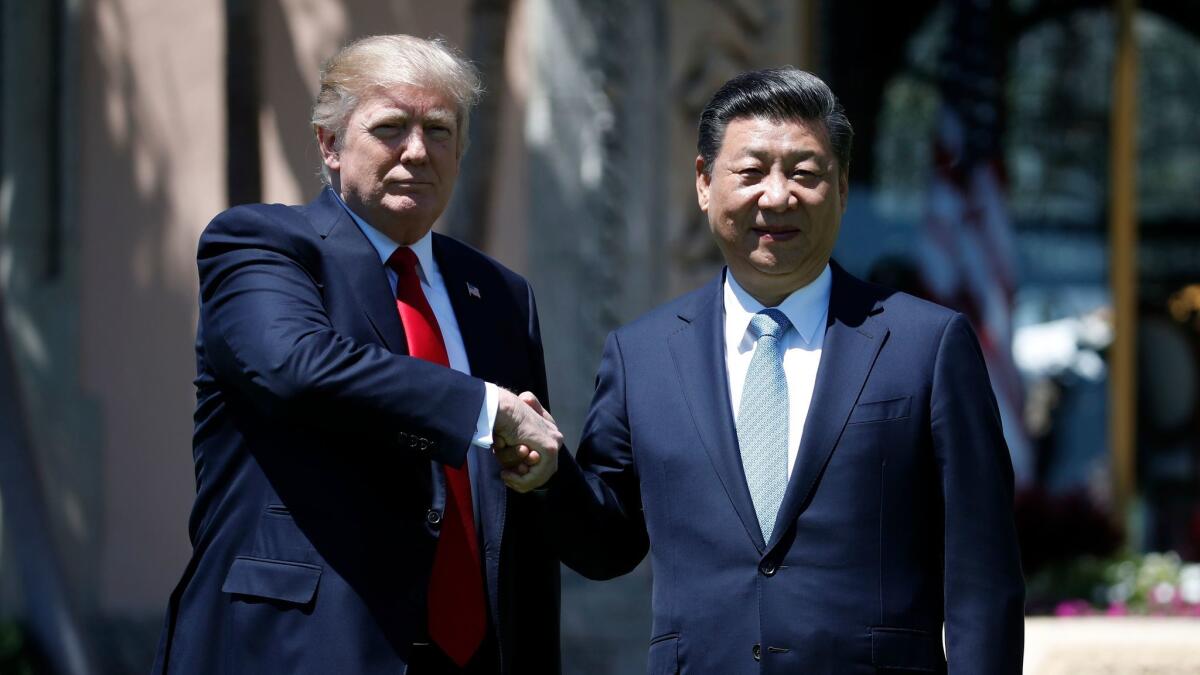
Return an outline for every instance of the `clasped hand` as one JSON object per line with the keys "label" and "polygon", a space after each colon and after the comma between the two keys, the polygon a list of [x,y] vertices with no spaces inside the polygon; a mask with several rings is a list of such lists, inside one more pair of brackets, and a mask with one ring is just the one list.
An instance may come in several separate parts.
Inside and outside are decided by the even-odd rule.
{"label": "clasped hand", "polygon": [[545,410],[534,394],[525,391],[518,396],[501,388],[496,422],[493,431],[493,452],[502,465],[501,477],[511,489],[523,493],[540,487],[547,482],[557,469],[557,454],[563,443],[563,436],[559,431],[552,416]]}

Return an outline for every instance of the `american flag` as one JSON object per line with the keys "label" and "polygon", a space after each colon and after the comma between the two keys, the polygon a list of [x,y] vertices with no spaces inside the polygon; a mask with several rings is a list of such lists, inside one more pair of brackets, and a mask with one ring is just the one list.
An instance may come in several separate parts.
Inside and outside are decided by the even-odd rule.
{"label": "american flag", "polygon": [[979,339],[998,402],[1018,484],[1032,480],[1034,469],[1030,443],[1023,424],[1023,386],[1012,356],[1012,311],[1016,282],[1016,254],[1013,230],[1007,207],[1006,182],[1001,141],[1004,128],[1004,47],[997,33],[1002,6],[993,0],[946,0],[950,14],[949,29],[941,60],[939,83],[942,100],[934,141],[934,165],[920,250],[923,278],[935,300],[963,312],[971,321]]}

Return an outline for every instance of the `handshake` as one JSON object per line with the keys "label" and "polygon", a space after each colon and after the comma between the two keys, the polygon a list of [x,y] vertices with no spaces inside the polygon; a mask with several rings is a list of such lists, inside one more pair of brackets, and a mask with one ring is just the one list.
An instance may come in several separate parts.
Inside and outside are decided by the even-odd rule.
{"label": "handshake", "polygon": [[524,493],[541,487],[551,478],[557,469],[558,453],[563,444],[563,436],[559,431],[552,416],[545,410],[534,394],[527,392],[518,395],[501,388],[498,409],[493,431],[493,452],[502,465],[501,477],[509,488]]}

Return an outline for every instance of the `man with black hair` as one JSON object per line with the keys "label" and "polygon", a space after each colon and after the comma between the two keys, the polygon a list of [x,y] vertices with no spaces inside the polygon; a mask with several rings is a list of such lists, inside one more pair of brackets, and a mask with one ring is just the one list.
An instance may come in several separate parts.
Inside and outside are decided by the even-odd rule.
{"label": "man with black hair", "polygon": [[1021,672],[1024,592],[1012,514],[1013,474],[994,398],[975,334],[962,314],[854,278],[830,260],[848,195],[851,126],[832,92],[819,78],[794,68],[743,73],[722,86],[701,115],[695,172],[698,201],[728,266],[713,281],[609,335],[577,458],[562,452],[547,495],[560,554],[566,564],[589,578],[604,579],[628,573],[650,552],[654,581],[649,673],[836,673],[919,672],[1008,675]]}

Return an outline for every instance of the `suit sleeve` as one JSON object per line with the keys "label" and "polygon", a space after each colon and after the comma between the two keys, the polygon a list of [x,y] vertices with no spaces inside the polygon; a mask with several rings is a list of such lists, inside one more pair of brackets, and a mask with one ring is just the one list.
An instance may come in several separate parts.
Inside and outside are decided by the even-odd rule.
{"label": "suit sleeve", "polygon": [[224,212],[212,222],[201,237],[198,252],[201,296],[200,343],[220,382],[232,385],[266,414],[285,417],[300,425],[311,425],[348,434],[412,434],[422,442],[401,443],[439,461],[458,466],[464,461],[484,397],[484,382],[448,368],[393,353],[375,344],[360,344],[334,329],[323,302],[318,257],[312,244],[287,230],[296,223],[270,217],[262,210],[243,208]]}
{"label": "suit sleeve", "polygon": [[561,560],[578,573],[593,579],[608,579],[631,572],[645,556],[649,547],[632,447],[629,423],[626,410],[625,373],[618,336],[614,333],[607,338],[597,378],[595,394],[586,420],[577,459],[566,452],[560,454],[558,474],[551,483],[550,494],[551,514]]}
{"label": "suit sleeve", "polygon": [[944,330],[936,361],[931,399],[932,438],[944,496],[944,587],[946,650],[950,675],[1018,675],[1022,669],[1024,587],[1013,515],[1013,472],[996,403],[977,339],[963,315],[956,313]]}

